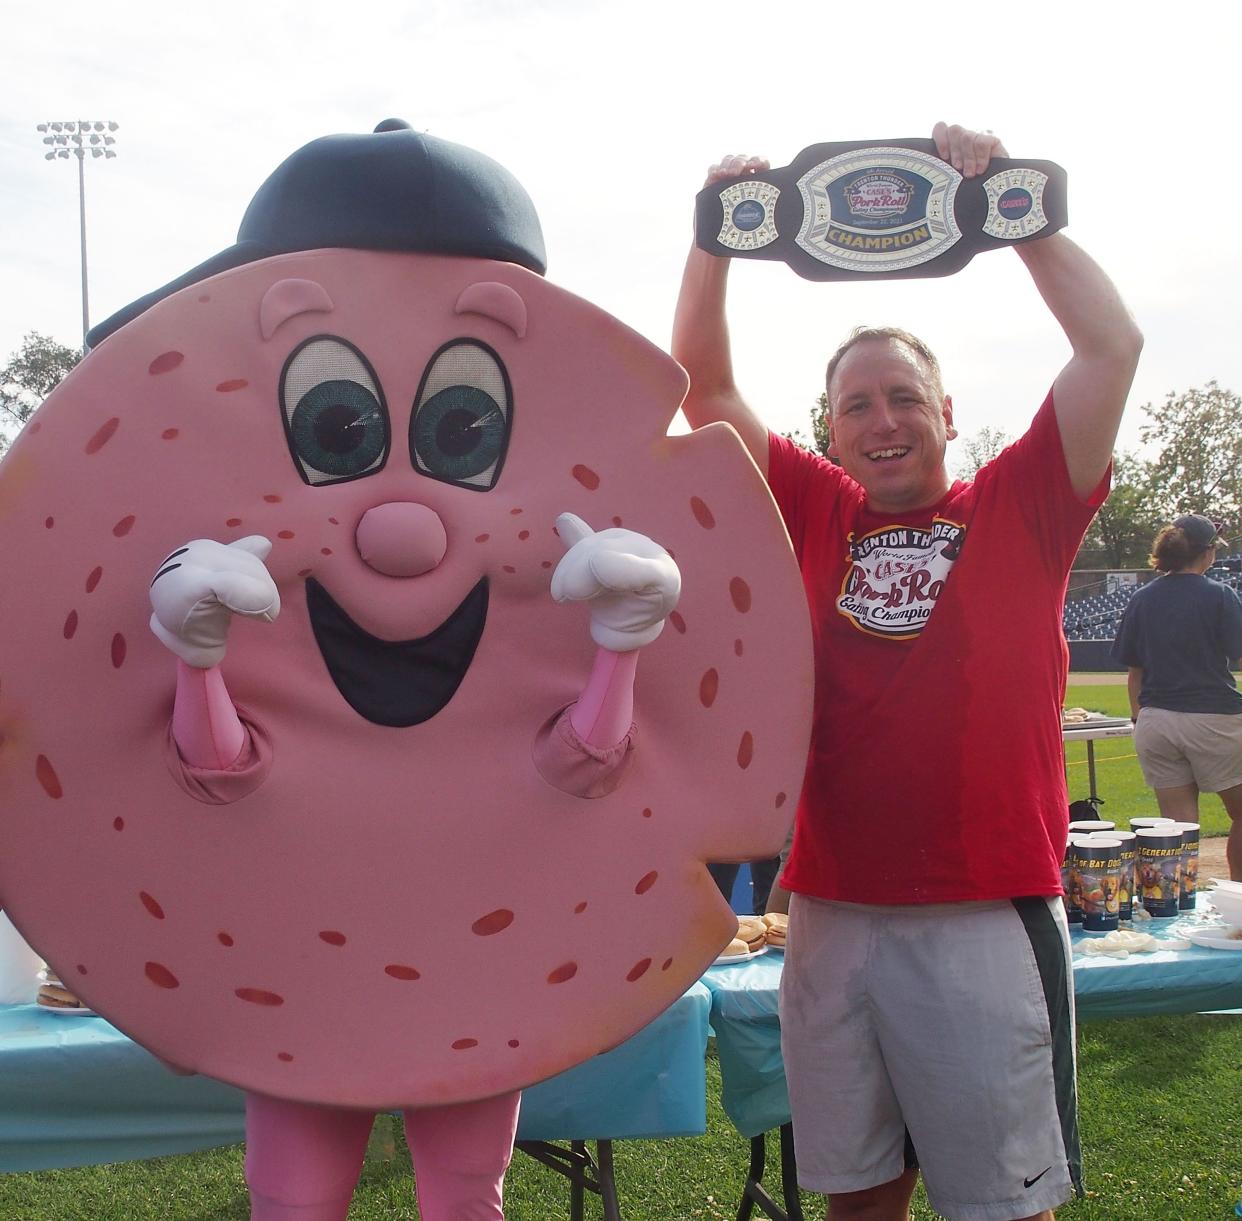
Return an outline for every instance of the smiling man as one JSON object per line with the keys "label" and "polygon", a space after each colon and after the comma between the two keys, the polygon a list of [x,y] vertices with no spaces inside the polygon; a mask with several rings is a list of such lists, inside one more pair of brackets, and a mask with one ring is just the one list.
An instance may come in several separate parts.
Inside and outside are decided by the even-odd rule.
{"label": "smiling man", "polygon": [[[937,359],[921,340],[897,328],[859,328],[826,367],[833,465],[770,432],[743,398],[733,379],[725,306],[728,261],[694,249],[687,264],[674,327],[673,353],[691,374],[685,413],[694,427],[722,419],[737,428],[780,506],[800,564],[813,622],[816,675],[814,734],[784,886],[793,893],[782,997],[783,1044],[802,1185],[829,1195],[830,1218],[905,1219],[919,1167],[936,1211],[959,1221],[1045,1218],[1080,1185],[1068,934],[1059,895],[1068,811],[1058,722],[1068,657],[1059,622],[1068,571],[1088,523],[1107,493],[1111,452],[1142,341],[1114,287],[1093,261],[1062,234],[1021,243],[1015,250],[1074,349],[1024,436],[966,483],[949,478],[944,454],[956,431]],[[938,154],[968,179],[983,173],[993,155],[1007,156],[996,136],[936,124]],[[768,168],[760,158],[730,157],[711,170],[708,182]]]}

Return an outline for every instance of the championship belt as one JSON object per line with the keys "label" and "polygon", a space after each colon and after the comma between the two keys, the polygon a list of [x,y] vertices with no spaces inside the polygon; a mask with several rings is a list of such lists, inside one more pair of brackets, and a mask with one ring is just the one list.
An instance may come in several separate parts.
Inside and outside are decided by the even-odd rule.
{"label": "championship belt", "polygon": [[696,200],[696,244],[713,255],[785,261],[798,275],[811,280],[833,280],[945,276],[960,270],[976,253],[1051,234],[1067,224],[1066,174],[1055,162],[992,157],[984,174],[968,179],[939,157],[931,139],[820,143],[804,149],[790,165],[762,173],[720,180],[702,189]]}

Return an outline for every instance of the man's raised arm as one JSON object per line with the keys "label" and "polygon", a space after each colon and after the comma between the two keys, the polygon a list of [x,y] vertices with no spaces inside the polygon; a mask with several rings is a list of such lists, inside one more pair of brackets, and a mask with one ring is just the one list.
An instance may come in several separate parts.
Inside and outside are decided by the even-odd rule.
{"label": "man's raised arm", "polygon": [[[1054,405],[1071,483],[1076,493],[1085,500],[1095,489],[1110,463],[1117,433],[1142,346],[1142,335],[1111,281],[1093,259],[1061,233],[1017,245],[1016,250],[1029,271],[1039,293],[1067,336],[1074,354],[1053,383]],[[992,155],[1008,156],[999,139],[990,133],[976,133],[938,123],[932,134],[941,156],[969,177],[983,172]]]}
{"label": "man's raised arm", "polygon": [[[735,428],[765,478],[768,464],[767,428],[743,399],[734,380],[726,312],[726,295],[729,261],[692,246],[686,265],[674,318],[671,355],[689,372],[690,387],[682,409],[693,429],[718,420],[729,423]],[[767,162],[757,158],[727,157],[709,171],[707,183],[746,172],[760,172],[768,168]]]}

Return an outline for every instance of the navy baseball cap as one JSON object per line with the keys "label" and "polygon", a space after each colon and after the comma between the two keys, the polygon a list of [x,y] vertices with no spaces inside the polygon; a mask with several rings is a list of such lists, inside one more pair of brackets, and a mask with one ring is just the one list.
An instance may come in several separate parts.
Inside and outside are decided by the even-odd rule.
{"label": "navy baseball cap", "polygon": [[1219,546],[1228,546],[1227,540],[1220,533],[1221,527],[1205,516],[1198,514],[1188,514],[1178,517],[1173,523],[1174,528],[1181,529],[1190,542],[1198,547]]}
{"label": "navy baseball cap", "polygon": [[512,262],[541,275],[547,270],[541,226],[529,195],[508,170],[477,151],[413,130],[402,120],[386,119],[372,133],[331,135],[312,141],[288,157],[259,188],[242,219],[236,243],[175,280],[122,308],[89,331],[86,344],[90,348],[167,296],[224,271],[274,255],[324,248],[349,248],[384,251],[447,254]]}

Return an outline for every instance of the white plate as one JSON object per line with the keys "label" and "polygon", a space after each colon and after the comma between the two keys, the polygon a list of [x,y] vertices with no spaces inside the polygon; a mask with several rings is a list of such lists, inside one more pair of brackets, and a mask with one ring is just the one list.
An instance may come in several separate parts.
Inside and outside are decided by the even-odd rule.
{"label": "white plate", "polygon": [[[1213,878],[1208,878],[1215,888],[1228,892],[1242,894],[1242,882],[1237,882],[1229,880]],[[1208,892],[1209,898],[1211,892]]]}
{"label": "white plate", "polygon": [[40,1011],[52,1013],[62,1016],[99,1016],[95,1011],[84,1007],[60,1007],[41,1004],[35,1001],[36,1006]]}
{"label": "white plate", "polygon": [[1242,930],[1229,926],[1187,930],[1185,934],[1186,939],[1202,947],[1242,952]]}
{"label": "white plate", "polygon": [[748,953],[736,955],[722,955],[717,957],[714,961],[714,965],[726,965],[744,963],[752,960],[766,953],[769,947],[765,945],[753,953]]}

